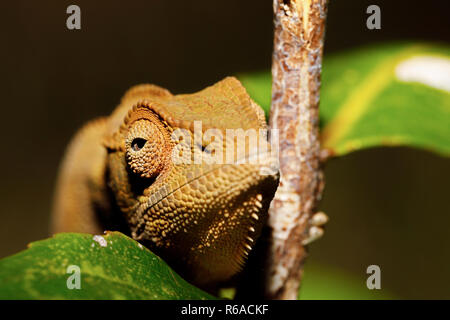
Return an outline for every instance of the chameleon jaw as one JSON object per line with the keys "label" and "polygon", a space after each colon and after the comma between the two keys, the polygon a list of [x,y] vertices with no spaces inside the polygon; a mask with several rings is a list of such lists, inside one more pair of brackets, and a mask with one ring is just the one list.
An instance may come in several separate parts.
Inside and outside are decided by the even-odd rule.
{"label": "chameleon jaw", "polygon": [[149,206],[151,198],[140,206],[141,218],[136,219],[141,222],[133,228],[132,237],[141,241],[154,250],[163,258],[195,284],[201,286],[211,283],[225,281],[241,270],[250,251],[258,238],[266,218],[268,208],[278,183],[278,172],[268,175],[261,174],[263,166],[242,164],[238,165],[222,165],[206,172],[200,176],[188,181]]}

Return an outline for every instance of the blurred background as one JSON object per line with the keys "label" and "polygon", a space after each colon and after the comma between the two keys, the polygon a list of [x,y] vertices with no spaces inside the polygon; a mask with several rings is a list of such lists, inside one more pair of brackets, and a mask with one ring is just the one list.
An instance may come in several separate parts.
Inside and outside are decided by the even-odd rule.
{"label": "blurred background", "polygon": [[[71,137],[86,121],[111,112],[124,92],[132,85],[147,82],[158,84],[176,93],[187,93],[201,89],[228,75],[270,69],[272,47],[272,0],[185,1],[179,0],[77,1],[28,1],[3,2],[0,32],[3,46],[0,51],[2,104],[2,156],[0,160],[1,197],[0,218],[0,258],[23,250],[29,242],[48,237],[51,202],[59,162]],[[324,238],[310,246],[310,257],[306,264],[303,298],[401,298],[412,299],[450,298],[450,213],[448,200],[450,175],[449,160],[428,152],[406,148],[379,148],[354,153],[332,161],[326,167],[326,187],[321,208],[331,217]],[[325,55],[348,50],[364,45],[399,40],[421,40],[450,43],[450,2],[443,0],[415,1],[400,0],[392,1],[330,0]],[[382,29],[371,31],[365,27],[366,9],[371,3],[381,6]],[[82,30],[71,31],[66,28],[66,7],[76,3],[81,9]],[[372,264],[380,265],[382,289],[369,291],[366,287],[366,267]]]}

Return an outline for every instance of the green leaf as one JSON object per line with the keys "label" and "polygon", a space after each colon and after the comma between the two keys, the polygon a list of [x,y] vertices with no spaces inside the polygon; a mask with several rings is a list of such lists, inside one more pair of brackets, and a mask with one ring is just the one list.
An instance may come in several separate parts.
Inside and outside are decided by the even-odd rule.
{"label": "green leaf", "polygon": [[[71,233],[58,234],[52,238],[31,243],[28,249],[9,257],[0,260],[0,299],[212,299],[213,297],[189,284],[167,266],[165,262],[135,241],[118,232],[111,232],[95,241],[92,235]],[[80,279],[81,289],[68,289],[67,280],[74,272],[67,273],[68,267],[72,265],[78,266],[80,270]]]}
{"label": "green leaf", "polygon": [[[445,155],[450,155],[450,47],[420,44],[396,44],[371,47],[333,56],[325,56],[323,68],[320,113],[322,147],[329,149],[335,155],[342,155],[352,151],[370,147],[403,145],[427,149]],[[263,107],[267,114],[270,107],[271,77],[269,72],[247,75],[239,77],[253,99]]]}
{"label": "green leaf", "polygon": [[366,300],[389,299],[399,299],[387,289],[383,287],[382,290],[368,290],[366,283],[368,276],[364,271],[357,275],[348,273],[333,266],[325,266],[308,260],[305,266],[303,279],[299,293],[299,300]]}

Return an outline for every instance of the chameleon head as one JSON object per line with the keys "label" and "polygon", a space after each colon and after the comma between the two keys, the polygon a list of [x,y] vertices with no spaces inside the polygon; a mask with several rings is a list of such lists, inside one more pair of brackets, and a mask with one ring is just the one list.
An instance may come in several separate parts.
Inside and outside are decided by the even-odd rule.
{"label": "chameleon head", "polygon": [[[276,167],[276,160],[264,135],[266,124],[262,109],[253,102],[236,79],[228,78],[196,94],[174,96],[164,89],[149,85],[135,87],[126,94],[115,117],[123,122],[110,130],[105,143],[108,149],[108,181],[116,203],[125,216],[133,238],[143,242],[158,254],[189,280],[199,286],[206,286],[228,280],[241,269],[260,232],[266,218],[268,208],[278,184],[278,171]],[[256,131],[256,149],[248,134]],[[245,134],[224,135],[228,130]],[[197,132],[196,124],[201,124],[201,129]],[[233,156],[227,159],[231,149]],[[242,141],[244,148],[237,147]],[[212,139],[211,131],[216,133]]]}

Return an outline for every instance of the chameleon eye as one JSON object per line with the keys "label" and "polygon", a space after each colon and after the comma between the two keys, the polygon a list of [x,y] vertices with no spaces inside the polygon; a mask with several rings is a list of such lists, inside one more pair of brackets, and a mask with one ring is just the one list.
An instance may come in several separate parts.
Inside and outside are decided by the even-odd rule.
{"label": "chameleon eye", "polygon": [[143,178],[154,178],[161,172],[166,162],[167,146],[166,138],[164,133],[164,128],[157,123],[149,120],[138,120],[131,124],[126,140],[126,157],[127,163],[132,172]]}
{"label": "chameleon eye", "polygon": [[145,145],[147,141],[146,139],[140,138],[136,138],[132,141],[131,146],[132,150],[135,151],[140,151]]}

